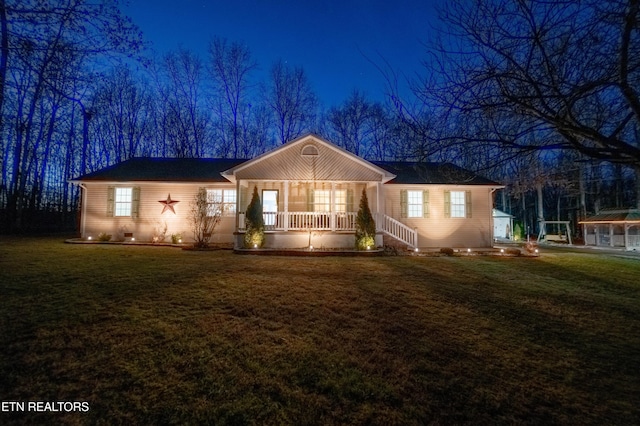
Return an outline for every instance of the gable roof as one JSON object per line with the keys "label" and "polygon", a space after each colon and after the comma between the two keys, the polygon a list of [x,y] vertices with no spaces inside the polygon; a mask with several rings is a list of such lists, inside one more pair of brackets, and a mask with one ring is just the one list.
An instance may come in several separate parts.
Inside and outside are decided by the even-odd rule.
{"label": "gable roof", "polygon": [[136,157],[71,180],[71,182],[92,181],[159,181],[182,182],[229,182],[220,173],[246,161],[242,159],[198,158],[164,158]]}
{"label": "gable roof", "polygon": [[475,174],[467,170],[450,163],[416,162],[380,161],[374,161],[373,163],[382,168],[396,175],[396,177],[387,183],[394,184],[445,184],[503,186],[498,183]]}
{"label": "gable roof", "polygon": [[601,210],[598,214],[587,217],[578,223],[602,223],[625,222],[640,222],[640,210],[636,209],[610,209],[606,210]]}
{"label": "gable roof", "polygon": [[431,163],[384,161],[376,161],[370,162],[314,135],[307,135],[276,148],[251,160],[241,159],[209,158],[173,158],[137,157],[70,180],[74,183],[97,181],[106,182],[133,182],[137,181],[160,182],[218,182],[223,183],[234,182],[236,178],[247,179],[353,181],[374,181],[392,184],[431,184],[503,186],[450,163]]}
{"label": "gable roof", "polygon": [[386,182],[396,177],[387,170],[376,165],[313,134],[308,134],[278,147],[242,164],[228,170],[222,174],[232,181],[239,179],[292,180],[353,181],[365,181]]}

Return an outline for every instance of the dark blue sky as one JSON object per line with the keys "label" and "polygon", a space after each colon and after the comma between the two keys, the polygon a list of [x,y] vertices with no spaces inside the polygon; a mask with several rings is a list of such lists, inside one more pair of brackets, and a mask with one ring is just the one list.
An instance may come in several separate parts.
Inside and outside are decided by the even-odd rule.
{"label": "dark blue sky", "polygon": [[381,54],[397,72],[410,76],[421,71],[421,60],[425,58],[422,43],[428,39],[432,24],[437,20],[433,4],[437,1],[421,0],[398,0],[394,1],[374,0],[226,0],[133,0],[122,9],[142,30],[146,40],[151,42],[154,50],[160,54],[182,46],[198,53],[206,60],[208,41],[215,36],[246,43],[260,68],[254,78],[263,79],[273,63],[280,58],[292,65],[304,67],[313,88],[326,108],[341,103],[355,87],[363,91],[372,100],[383,100],[384,78],[366,58],[382,63]]}

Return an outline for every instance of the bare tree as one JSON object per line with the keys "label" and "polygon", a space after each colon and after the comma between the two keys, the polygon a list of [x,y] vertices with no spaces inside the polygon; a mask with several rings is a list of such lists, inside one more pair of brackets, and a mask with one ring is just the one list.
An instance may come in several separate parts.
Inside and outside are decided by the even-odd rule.
{"label": "bare tree", "polygon": [[223,145],[230,147],[228,150],[233,158],[237,158],[244,146],[252,142],[244,139],[247,134],[252,106],[249,97],[250,73],[257,68],[256,62],[252,59],[251,54],[247,46],[237,42],[229,43],[226,39],[216,37],[209,43],[209,71],[215,83],[217,120],[219,129],[218,134]]}
{"label": "bare tree", "polygon": [[347,150],[357,155],[361,155],[361,153],[370,136],[371,128],[368,124],[371,117],[371,105],[362,93],[355,89],[341,107],[334,107],[329,110],[328,121],[335,135],[337,143]]}
{"label": "bare tree", "polygon": [[280,60],[272,66],[271,77],[265,98],[274,115],[274,124],[279,142],[282,144],[294,139],[309,130],[315,119],[317,104],[317,99],[310,86],[303,68],[292,68]]}
{"label": "bare tree", "polygon": [[200,188],[190,205],[189,216],[189,222],[191,226],[195,243],[194,246],[198,248],[207,248],[215,229],[221,220],[223,213],[223,208],[221,200],[210,199],[205,188]]}
{"label": "bare tree", "polygon": [[91,104],[95,113],[91,123],[93,144],[100,144],[107,164],[123,161],[137,155],[141,155],[145,149],[143,145],[151,127],[150,114],[150,95],[146,86],[136,79],[129,68],[122,66],[116,68],[103,79],[95,91]]}
{"label": "bare tree", "polygon": [[163,128],[162,132],[165,138],[164,142],[167,146],[167,154],[179,157],[201,157],[209,147],[207,145],[208,141],[209,123],[208,114],[204,114],[204,97],[202,93],[203,68],[201,60],[191,51],[182,48],[164,56],[160,69],[153,70],[157,90],[161,104],[162,114],[160,123]]}
{"label": "bare tree", "polygon": [[[524,0],[474,0],[466,2],[448,2],[441,14],[446,36],[439,46],[431,66],[438,64],[440,90],[422,84],[419,95],[440,101],[456,113],[475,116],[484,121],[493,132],[487,134],[486,142],[498,143],[525,149],[574,149],[590,157],[640,166],[640,147],[633,133],[640,124],[640,99],[637,89],[640,78],[640,36],[639,32],[640,4],[638,0],[603,2],[599,0],[568,1]],[[461,130],[459,137],[477,141],[477,135]],[[535,146],[528,135],[536,133]]]}

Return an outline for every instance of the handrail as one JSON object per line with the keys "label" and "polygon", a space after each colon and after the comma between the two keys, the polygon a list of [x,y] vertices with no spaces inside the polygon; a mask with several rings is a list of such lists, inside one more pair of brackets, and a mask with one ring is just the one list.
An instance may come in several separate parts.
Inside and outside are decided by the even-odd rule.
{"label": "handrail", "polygon": [[416,229],[411,228],[401,222],[382,213],[379,213],[376,221],[378,229],[379,230],[405,243],[411,248],[417,247],[417,241],[418,235]]}

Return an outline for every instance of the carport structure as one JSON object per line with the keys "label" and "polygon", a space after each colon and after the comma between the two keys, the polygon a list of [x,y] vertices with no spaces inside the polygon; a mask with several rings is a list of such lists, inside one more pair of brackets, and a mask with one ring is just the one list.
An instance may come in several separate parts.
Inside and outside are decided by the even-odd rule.
{"label": "carport structure", "polygon": [[606,247],[623,247],[628,250],[640,250],[640,210],[636,209],[618,209],[616,210],[602,210],[598,214],[590,216],[579,222],[583,227],[585,239],[585,245],[601,246]]}

